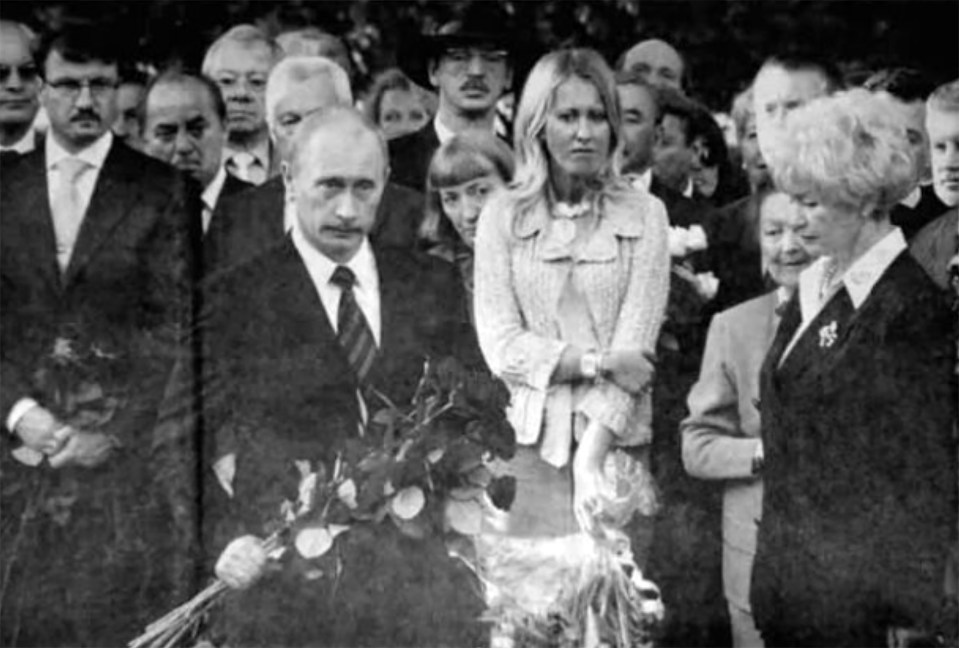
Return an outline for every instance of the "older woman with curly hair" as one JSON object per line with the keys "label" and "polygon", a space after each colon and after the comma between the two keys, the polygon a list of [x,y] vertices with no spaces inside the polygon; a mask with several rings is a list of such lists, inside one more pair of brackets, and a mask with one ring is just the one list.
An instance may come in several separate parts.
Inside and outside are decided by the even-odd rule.
{"label": "older woman with curly hair", "polygon": [[901,114],[884,98],[859,89],[812,101],[788,117],[781,154],[771,163],[775,182],[801,206],[805,246],[823,256],[800,276],[798,294],[789,302],[763,367],[760,390],[765,488],[750,598],[756,622],[768,646],[885,646],[890,628],[931,628],[941,604],[944,562],[956,529],[956,448],[952,433],[956,402],[952,372],[953,357],[951,316],[937,289],[908,252],[902,232],[890,223],[889,212],[915,184],[917,166]]}

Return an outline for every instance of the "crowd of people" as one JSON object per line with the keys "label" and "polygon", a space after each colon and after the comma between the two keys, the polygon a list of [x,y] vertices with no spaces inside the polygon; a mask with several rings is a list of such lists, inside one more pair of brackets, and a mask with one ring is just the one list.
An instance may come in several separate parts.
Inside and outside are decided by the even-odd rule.
{"label": "crowd of people", "polygon": [[513,646],[513,627],[483,623],[484,600],[442,546],[384,532],[362,536],[346,549],[347,568],[331,585],[275,563],[263,542],[299,460],[329,464],[369,418],[371,389],[399,404],[411,401],[425,358],[455,357],[470,369],[504,381],[517,448],[512,459],[489,463],[491,474],[516,478],[516,496],[508,512],[489,510],[475,544],[489,582],[511,582],[501,557],[536,553],[552,539],[597,531],[616,478],[632,479],[631,518],[623,525],[639,567],[660,586],[667,615],[657,641],[664,646],[954,646],[959,633],[956,305],[959,298],[959,80],[930,79],[920,70],[890,66],[852,87],[827,59],[770,54],[722,118],[684,91],[689,60],[663,39],[644,40],[611,62],[589,48],[544,53],[527,73],[517,62],[529,54],[495,3],[475,2],[458,19],[422,36],[417,51],[359,95],[345,44],[315,26],[271,35],[252,25],[234,25],[209,45],[200,69],[131,70],[96,25],[80,24],[37,37],[28,25],[0,20],[0,422],[0,643],[12,646],[125,646],[146,624],[193,594],[214,574],[236,592],[205,626],[205,640],[228,646]]}

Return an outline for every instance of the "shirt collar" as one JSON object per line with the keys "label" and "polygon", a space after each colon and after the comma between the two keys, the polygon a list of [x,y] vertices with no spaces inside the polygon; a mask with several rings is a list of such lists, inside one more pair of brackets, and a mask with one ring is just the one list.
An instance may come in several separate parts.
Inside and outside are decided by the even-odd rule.
{"label": "shirt collar", "polygon": [[225,145],[223,156],[224,163],[228,161],[235,155],[239,153],[247,153],[252,155],[256,161],[265,169],[270,169],[270,157],[271,153],[270,144],[270,140],[268,138],[252,148],[236,148],[229,145]]}
{"label": "shirt collar", "polygon": [[438,115],[434,118],[433,124],[438,138],[441,145],[445,144],[456,135],[455,133],[444,125]]}
{"label": "shirt collar", "polygon": [[0,147],[4,152],[15,152],[21,154],[21,155],[32,152],[36,147],[37,132],[33,126],[31,126],[24,135],[24,136],[10,146]]}
{"label": "shirt collar", "polygon": [[694,185],[692,179],[689,179],[686,185],[682,191],[682,195],[686,197],[691,199],[693,197],[694,189]]}
{"label": "shirt collar", "polygon": [[225,183],[227,172],[222,164],[214,177],[206,187],[201,195],[201,199],[205,207],[211,211],[214,210],[220,194]]}
{"label": "shirt collar", "polygon": [[922,196],[922,192],[921,185],[917,185],[907,196],[899,202],[910,209],[915,209],[921,200]]}
{"label": "shirt collar", "polygon": [[[294,227],[291,231],[293,243],[302,258],[315,285],[320,286],[328,285],[338,264],[319,251],[306,240],[299,227]],[[378,279],[375,260],[368,239],[364,239],[359,249],[350,261],[342,265],[348,267],[355,275],[355,287],[361,291],[378,291]]]}
{"label": "shirt collar", "polygon": [[630,181],[634,188],[644,190],[648,192],[650,190],[652,179],[652,167],[639,174],[631,174]]}
{"label": "shirt collar", "polygon": [[57,164],[67,158],[74,158],[82,160],[95,169],[101,169],[112,146],[114,136],[108,131],[92,144],[75,154],[71,154],[60,145],[52,132],[45,139],[45,146],[46,166],[48,170],[56,168]]}
{"label": "shirt collar", "polygon": [[[853,263],[842,276],[841,281],[846,289],[854,308],[859,309],[884,273],[894,261],[908,247],[902,232],[897,226]],[[826,271],[832,260],[827,257],[821,257],[802,273],[799,279],[800,305],[805,320],[820,309],[819,294]]]}

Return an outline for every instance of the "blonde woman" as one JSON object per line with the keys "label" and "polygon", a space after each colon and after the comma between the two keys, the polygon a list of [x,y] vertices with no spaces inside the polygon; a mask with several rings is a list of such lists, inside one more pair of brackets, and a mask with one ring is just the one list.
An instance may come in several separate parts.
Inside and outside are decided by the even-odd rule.
{"label": "blonde woman", "polygon": [[[600,55],[591,50],[577,49],[549,53],[534,66],[521,97],[515,124],[516,176],[509,189],[490,200],[480,217],[476,241],[475,312],[480,345],[490,369],[507,383],[512,397],[509,414],[520,448],[510,464],[498,468],[517,477],[517,498],[508,515],[490,521],[485,538],[501,547],[547,540],[593,529],[603,493],[603,465],[612,447],[633,446],[644,450],[650,441],[652,354],[666,307],[669,266],[666,213],[662,203],[619,177],[616,163],[621,145],[620,118],[613,76]],[[640,489],[651,489],[648,472],[643,472]]]}

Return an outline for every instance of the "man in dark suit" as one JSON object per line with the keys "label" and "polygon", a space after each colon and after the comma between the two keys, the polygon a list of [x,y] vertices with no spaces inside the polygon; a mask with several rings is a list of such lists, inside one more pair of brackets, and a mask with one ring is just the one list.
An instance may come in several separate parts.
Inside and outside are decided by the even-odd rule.
{"label": "man in dark suit", "polygon": [[461,19],[444,24],[434,35],[425,36],[410,49],[417,52],[401,65],[407,75],[420,86],[437,88],[439,102],[435,119],[419,130],[389,142],[391,180],[424,193],[429,164],[436,149],[456,134],[469,129],[494,133],[496,114],[496,103],[512,84],[514,69],[511,57],[515,52],[515,43],[508,33],[508,16],[494,3],[475,2],[469,5]]}
{"label": "man in dark suit", "polygon": [[226,106],[218,87],[212,80],[204,76],[180,72],[167,72],[155,78],[148,86],[145,92],[140,116],[144,152],[191,175],[203,188],[202,230],[205,234],[224,199],[254,186],[227,171],[222,162],[222,153],[226,140]]}
{"label": "man in dark suit", "polygon": [[[252,257],[281,241],[296,222],[288,199],[283,177],[279,175],[258,187],[224,200],[209,230],[205,255],[207,266],[213,269],[229,267]],[[298,135],[298,126],[306,115],[334,106],[352,105],[352,95],[346,74],[339,66],[321,57],[289,57],[276,66],[270,76],[267,89],[267,116],[271,134],[282,159],[287,157]],[[374,240],[386,247],[414,248],[416,244],[416,233],[425,209],[422,194],[390,182],[386,186],[371,235]]]}
{"label": "man in dark suit", "polygon": [[122,645],[157,608],[171,603],[164,597],[164,515],[160,512],[150,460],[151,432],[168,370],[180,353],[180,340],[191,311],[192,259],[189,223],[200,209],[194,184],[172,169],[119,143],[109,131],[116,113],[117,57],[108,47],[112,39],[90,28],[76,28],[53,39],[43,59],[46,82],[41,97],[51,123],[44,146],[4,168],[0,198],[0,253],[2,365],[2,503],[5,518],[16,522],[3,525],[3,598],[0,602],[0,636],[6,645]]}
{"label": "man in dark suit", "polygon": [[[217,563],[217,574],[231,587],[245,589],[264,575],[267,559],[259,540],[279,511],[285,489],[291,486],[289,469],[295,461],[321,462],[330,469],[338,451],[354,436],[369,407],[377,405],[368,396],[374,388],[400,404],[412,397],[426,356],[442,356],[450,351],[456,284],[450,267],[435,259],[373,248],[368,238],[386,179],[386,148],[375,128],[352,108],[335,107],[306,119],[284,176],[295,203],[296,226],[280,245],[214,278],[207,294],[200,331],[204,344],[203,426],[212,439],[219,481],[235,493],[230,514],[223,517],[214,546],[217,550],[232,539]],[[445,568],[445,549],[397,536],[392,524],[359,531],[342,546],[343,566],[335,597],[329,595],[327,579],[309,580],[293,564],[234,597],[224,613],[226,639],[232,645],[476,645],[480,604],[455,570]],[[426,611],[408,604],[418,596],[433,596],[443,604]],[[440,562],[427,570],[427,559]]]}
{"label": "man in dark suit", "polygon": [[[910,242],[910,250],[915,258],[938,286],[944,290],[957,289],[953,284],[957,269],[957,257],[959,257],[959,208],[953,208],[924,227]],[[959,297],[954,293],[953,298]]]}

